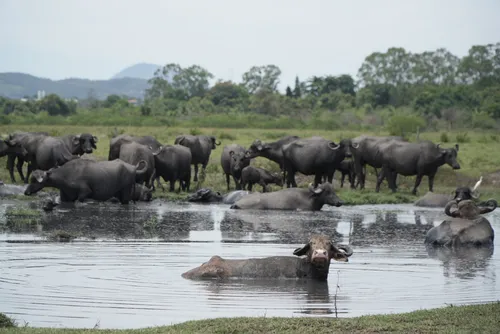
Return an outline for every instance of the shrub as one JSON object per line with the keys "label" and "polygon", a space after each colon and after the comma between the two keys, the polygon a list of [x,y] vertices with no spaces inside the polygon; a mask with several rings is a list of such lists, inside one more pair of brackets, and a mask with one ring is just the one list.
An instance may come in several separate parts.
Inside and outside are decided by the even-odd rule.
{"label": "shrub", "polygon": [[442,132],[444,133],[441,133],[440,137],[440,141],[444,143],[448,143],[449,141],[449,137],[447,133],[446,132]]}
{"label": "shrub", "polygon": [[426,123],[422,117],[415,115],[394,115],[388,120],[387,129],[391,135],[395,135],[402,136],[407,138],[409,134],[416,133],[417,129],[425,127]]}
{"label": "shrub", "polygon": [[464,133],[457,133],[456,137],[456,141],[459,143],[465,143],[470,142],[470,137],[469,137],[467,132],[462,132]]}
{"label": "shrub", "polygon": [[11,328],[16,327],[16,325],[15,321],[6,315],[2,313],[0,313],[0,328]]}

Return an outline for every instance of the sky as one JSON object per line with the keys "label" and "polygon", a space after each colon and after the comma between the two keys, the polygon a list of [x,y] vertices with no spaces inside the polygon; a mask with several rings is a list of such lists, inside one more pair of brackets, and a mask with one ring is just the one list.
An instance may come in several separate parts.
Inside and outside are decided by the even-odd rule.
{"label": "sky", "polygon": [[376,51],[384,52],[390,47],[402,47],[411,52],[420,52],[444,47],[458,56],[464,56],[472,45],[500,42],[500,0],[282,0],[19,0],[0,0],[0,72],[22,72],[57,80],[72,77],[95,79],[107,79],[130,65],[142,62],[158,64],[177,63],[184,67],[196,64],[208,69],[216,78],[240,82],[243,74],[253,66],[272,64],[279,66],[282,71],[280,89],[293,84],[296,74],[302,81],[313,76],[349,74],[355,76],[365,57]]}

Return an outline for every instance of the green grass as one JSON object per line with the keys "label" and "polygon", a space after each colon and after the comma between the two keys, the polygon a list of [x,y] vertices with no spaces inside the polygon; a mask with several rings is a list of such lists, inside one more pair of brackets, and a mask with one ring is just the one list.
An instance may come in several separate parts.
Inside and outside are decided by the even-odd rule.
{"label": "green grass", "polygon": [[498,315],[500,311],[500,302],[486,304],[465,306],[450,306],[442,308],[426,310],[421,310],[409,313],[384,315],[366,316],[351,318],[274,318],[257,317],[253,318],[221,318],[206,320],[191,321],[170,326],[155,327],[133,330],[106,330],[35,328],[24,327],[5,329],[0,329],[0,333],[17,333],[40,334],[50,333],[61,334],[69,333],[73,334],[93,332],[104,333],[133,333],[142,334],[165,333],[279,333],[313,333],[317,334],[338,332],[347,333],[385,333],[390,332],[403,333],[498,333],[500,322]]}
{"label": "green grass", "polygon": [[[497,198],[500,193],[492,182],[500,179],[500,175],[489,175],[500,170],[500,138],[495,133],[481,132],[467,132],[467,136],[463,132],[447,132],[445,137],[442,132],[420,133],[420,139],[427,139],[439,143],[444,138],[447,142],[442,143],[442,147],[452,147],[458,141],[460,146],[458,160],[461,165],[461,169],[455,173],[448,165],[440,168],[435,180],[435,192],[449,192],[458,185],[473,185],[481,175],[485,176],[481,189],[482,197],[489,195]],[[220,163],[220,158],[224,145],[235,143],[247,147],[257,138],[266,141],[273,141],[286,135],[297,135],[302,137],[317,136],[322,136],[337,142],[341,139],[354,137],[364,133],[375,135],[389,135],[384,131],[376,132],[279,129],[275,130],[265,129],[228,129],[214,128],[144,127],[128,127],[118,127],[118,132],[139,135],[152,135],[165,144],[173,144],[176,136],[189,133],[215,135],[223,144],[212,152],[203,183],[197,184],[192,182],[191,190],[197,187],[208,187],[223,193],[227,191],[225,180]],[[410,194],[414,181],[414,177],[398,177],[399,193],[391,194],[384,183],[380,194],[374,193],[375,183],[375,176],[372,167],[367,167],[368,174],[365,192],[352,191],[346,187],[342,189],[337,187],[339,196],[348,204],[408,203],[418,198]],[[5,125],[0,127],[0,134],[4,136],[16,130],[27,131],[46,131],[55,136],[73,133],[90,132],[98,137],[99,141],[94,156],[98,159],[107,159],[109,147],[109,140],[115,128],[111,126],[85,126],[39,125],[35,126],[25,125]],[[255,158],[252,164],[275,172],[279,171],[277,164],[264,158]],[[157,190],[154,196],[171,200],[181,200],[187,197],[185,193],[176,194]],[[0,158],[0,180],[10,181],[5,165],[6,158]],[[296,175],[298,186],[306,186],[313,181],[313,176]],[[428,188],[427,178],[424,178],[419,188],[419,196],[424,195]],[[274,185],[270,188],[276,190],[281,189]],[[231,179],[231,190],[234,190],[234,184]],[[20,181],[16,171],[16,178]],[[255,188],[260,191],[260,186]],[[410,138],[413,142],[416,138]]]}

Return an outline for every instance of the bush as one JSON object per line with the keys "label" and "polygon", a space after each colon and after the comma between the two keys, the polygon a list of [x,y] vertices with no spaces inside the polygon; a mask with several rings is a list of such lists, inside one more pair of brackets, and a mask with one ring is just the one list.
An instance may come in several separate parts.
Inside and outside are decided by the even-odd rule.
{"label": "bush", "polygon": [[465,143],[470,142],[470,137],[469,137],[467,132],[462,132],[464,133],[457,133],[456,137],[456,141],[459,143]]}
{"label": "bush", "polygon": [[16,327],[16,325],[15,321],[6,315],[2,313],[0,313],[0,328],[11,328]]}
{"label": "bush", "polygon": [[419,128],[424,128],[426,124],[425,120],[421,117],[416,115],[394,115],[388,120],[387,129],[391,135],[403,136],[403,137],[407,138],[409,134],[416,133]]}
{"label": "bush", "polygon": [[444,133],[441,133],[440,137],[440,141],[444,143],[448,143],[449,141],[449,137],[447,133],[446,132],[442,132]]}

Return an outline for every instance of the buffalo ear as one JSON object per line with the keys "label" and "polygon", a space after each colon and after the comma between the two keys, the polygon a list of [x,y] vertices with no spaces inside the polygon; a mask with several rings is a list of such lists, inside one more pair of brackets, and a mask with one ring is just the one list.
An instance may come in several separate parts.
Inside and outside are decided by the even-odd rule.
{"label": "buffalo ear", "polygon": [[80,135],[75,135],[75,137],[73,139],[73,145],[79,145],[80,137]]}
{"label": "buffalo ear", "polygon": [[93,138],[93,142],[96,143],[98,142],[98,137],[96,136],[91,137]]}
{"label": "buffalo ear", "polygon": [[310,249],[310,244],[308,243],[301,247],[294,250],[293,255],[300,256],[305,255]]}

